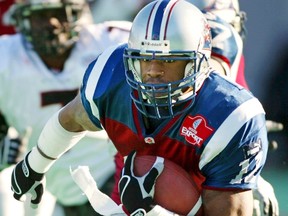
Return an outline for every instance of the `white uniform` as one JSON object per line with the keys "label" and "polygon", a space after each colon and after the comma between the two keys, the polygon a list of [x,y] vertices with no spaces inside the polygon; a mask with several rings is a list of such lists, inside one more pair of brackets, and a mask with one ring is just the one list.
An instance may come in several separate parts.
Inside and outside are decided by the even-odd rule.
{"label": "white uniform", "polygon": [[[32,127],[32,134],[29,141],[28,150],[36,145],[38,137],[44,125],[52,114],[58,110],[76,95],[80,86],[84,72],[90,62],[101,52],[109,46],[127,41],[131,24],[128,22],[108,22],[100,24],[87,26],[81,30],[79,39],[66,62],[63,71],[59,72],[48,69],[34,51],[30,49],[28,44],[23,43],[23,39],[20,34],[9,36],[0,36],[0,43],[1,56],[0,61],[0,109],[7,121],[9,125],[15,127],[20,134],[24,134],[28,127]],[[106,145],[110,142],[105,132],[98,132],[96,133],[91,133],[72,149],[62,156],[48,172],[46,176],[47,182],[46,189],[56,196],[59,202],[65,205],[80,205],[87,202],[87,198],[81,191],[72,179],[69,171],[69,167],[75,168],[79,165],[86,165],[90,167],[91,172],[99,187],[114,173],[113,150],[112,144]],[[0,180],[1,190],[10,190],[10,181],[11,177],[9,172],[2,172]],[[15,208],[8,210],[9,214],[3,213],[3,216],[19,215],[21,214],[13,212]],[[44,216],[46,212],[51,212],[51,209],[45,209],[39,215]],[[9,193],[10,198],[14,199],[11,192]],[[7,193],[2,192],[2,196]]]}

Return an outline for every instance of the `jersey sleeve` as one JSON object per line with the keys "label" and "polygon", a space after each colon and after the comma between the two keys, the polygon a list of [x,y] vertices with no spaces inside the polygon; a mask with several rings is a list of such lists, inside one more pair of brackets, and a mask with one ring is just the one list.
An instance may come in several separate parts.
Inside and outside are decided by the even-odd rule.
{"label": "jersey sleeve", "polygon": [[[254,98],[244,103],[228,116],[226,120],[221,125],[217,131],[210,140],[202,153],[199,166],[201,171],[206,177],[203,187],[209,189],[228,189],[251,189],[255,187],[257,178],[261,171],[265,162],[268,148],[267,133],[265,125],[265,113],[259,101]],[[243,112],[242,110],[247,110]]]}
{"label": "jersey sleeve", "polygon": [[[120,72],[119,65],[123,66],[123,50],[126,46],[126,44],[122,44],[120,45],[112,46],[108,48],[101,54],[97,58],[97,59],[90,63],[84,75],[81,88],[80,90],[82,103],[90,119],[98,128],[102,128],[101,123],[101,118],[104,118],[106,108],[110,105],[108,100],[114,93],[113,90],[114,86],[118,84],[119,80],[122,81],[124,77],[118,78],[123,75]],[[102,117],[100,111],[101,109]]]}
{"label": "jersey sleeve", "polygon": [[95,92],[97,83],[96,81],[94,86],[90,84],[91,77],[90,79],[90,77],[94,67],[97,60],[97,59],[90,63],[84,74],[82,83],[81,88],[80,90],[82,103],[90,119],[98,128],[102,128],[99,119],[99,114],[97,106],[96,107],[93,101],[93,93]]}

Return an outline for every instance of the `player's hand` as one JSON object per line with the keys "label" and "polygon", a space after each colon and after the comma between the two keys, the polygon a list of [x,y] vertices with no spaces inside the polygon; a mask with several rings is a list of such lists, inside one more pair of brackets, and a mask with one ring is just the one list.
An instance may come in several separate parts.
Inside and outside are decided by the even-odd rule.
{"label": "player's hand", "polygon": [[162,158],[157,158],[157,159],[149,171],[144,175],[140,177],[136,177],[133,172],[134,161],[136,154],[135,150],[129,154],[125,162],[125,166],[122,171],[122,175],[118,185],[120,194],[121,201],[125,207],[131,214],[133,216],[140,215],[144,215],[152,209],[155,205],[153,201],[155,189],[155,182],[158,177],[162,172],[164,167],[164,162]]}
{"label": "player's hand", "polygon": [[44,174],[42,174],[38,173],[31,169],[30,164],[29,166],[28,159],[29,153],[28,153],[23,160],[16,165],[12,173],[11,182],[11,188],[14,193],[13,194],[14,198],[21,201],[25,201],[27,198],[30,199],[30,204],[32,208],[37,208],[39,203],[40,203],[44,190],[45,184],[45,179]]}
{"label": "player's hand", "polygon": [[[28,140],[30,137],[31,133],[31,129],[27,129],[25,134],[22,139],[15,130],[15,133],[12,128],[9,128],[7,135],[0,141],[0,170],[1,170],[13,164],[15,164],[19,162],[23,157],[25,152],[26,152]],[[14,132],[14,135],[10,135],[13,134]]]}
{"label": "player's hand", "polygon": [[258,188],[253,190],[254,206],[253,212],[253,216],[279,216],[279,209],[278,202],[275,195],[274,190],[271,184],[266,181],[265,181],[260,175],[257,183],[258,187]]}

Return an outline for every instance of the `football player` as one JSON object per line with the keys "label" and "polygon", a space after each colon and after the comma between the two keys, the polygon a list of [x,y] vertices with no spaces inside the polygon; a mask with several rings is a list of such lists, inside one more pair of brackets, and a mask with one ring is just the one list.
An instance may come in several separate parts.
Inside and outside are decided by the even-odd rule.
{"label": "football player", "polygon": [[[227,0],[223,1],[213,0],[188,0],[202,10],[210,26],[212,38],[212,49],[210,63],[215,70],[229,79],[235,81],[248,89],[244,74],[243,42],[245,41],[246,29],[244,23],[246,19],[246,16],[244,12],[240,11],[238,0]],[[279,215],[279,211],[278,202],[275,196],[272,185],[260,177],[258,182],[262,183],[258,185],[259,190],[254,189],[254,215]],[[123,166],[123,159],[118,153],[115,158],[117,171],[116,175],[116,179],[119,179],[120,173]],[[274,130],[282,126],[272,121],[266,121],[267,130]],[[116,184],[112,194],[113,199],[119,203],[118,187]]]}
{"label": "football player", "polygon": [[[85,0],[17,0],[16,4],[11,7],[8,12],[10,23],[16,27],[18,34],[1,36],[0,41],[1,58],[0,63],[0,110],[9,126],[13,126],[21,136],[25,135],[26,129],[31,128],[32,130],[28,145],[28,151],[37,143],[37,138],[45,123],[52,113],[58,110],[77,95],[85,69],[89,63],[107,47],[123,42],[127,42],[131,23],[127,22],[108,22],[96,25],[92,23],[92,17]],[[88,133],[78,147],[66,153],[61,158],[47,174],[47,189],[53,196],[43,200],[37,211],[27,206],[25,215],[30,216],[37,214],[43,216],[52,215],[54,199],[62,206],[66,215],[97,215],[89,203],[87,197],[83,196],[81,191],[70,176],[69,167],[74,167],[78,165],[88,165],[94,177],[101,188],[114,173],[113,150],[106,133]],[[10,179],[12,168],[7,168],[0,173],[1,201],[0,215],[23,215],[23,206],[16,205],[10,189]],[[7,128],[3,128],[3,132],[7,133]]]}
{"label": "football player", "polygon": [[[134,19],[129,38],[128,44],[112,47],[106,50],[94,61],[89,65],[84,76],[80,94],[63,108],[49,119],[40,136],[37,144],[14,169],[12,177],[12,186],[15,198],[19,199],[26,194],[33,194],[31,202],[38,204],[43,191],[36,190],[42,188],[45,175],[63,153],[68,151],[85,135],[87,130],[95,131],[105,129],[121,156],[129,156],[133,158],[135,150],[139,156],[144,154],[161,156],[171,160],[183,167],[203,189],[202,194],[204,214],[211,215],[251,215],[253,211],[253,199],[252,190],[256,185],[257,179],[264,165],[268,148],[267,133],[265,125],[265,113],[260,103],[251,93],[241,86],[224,78],[210,67],[211,41],[209,26],[202,12],[187,1],[167,0],[160,0],[152,2],[143,8]],[[147,174],[150,178],[138,178],[132,174],[120,179],[119,187],[121,201],[131,215],[176,215],[153,202],[153,185],[164,165],[158,164],[152,169],[155,175]],[[22,167],[29,171],[29,175],[24,175]],[[124,169],[133,169],[127,165]]]}

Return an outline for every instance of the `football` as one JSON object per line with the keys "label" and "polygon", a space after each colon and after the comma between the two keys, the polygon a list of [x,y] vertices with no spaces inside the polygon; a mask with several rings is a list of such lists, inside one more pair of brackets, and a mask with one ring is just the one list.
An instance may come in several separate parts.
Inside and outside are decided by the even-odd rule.
{"label": "football", "polygon": [[[168,159],[164,159],[164,167],[163,171],[159,176],[156,181],[155,188],[155,192],[154,199],[156,203],[168,210],[181,215],[195,215],[199,216],[202,215],[202,204],[199,191],[195,183],[185,170],[178,165]],[[136,156],[134,163],[134,174],[137,176],[142,176],[148,172],[156,160],[156,156],[146,155],[144,156]]]}

